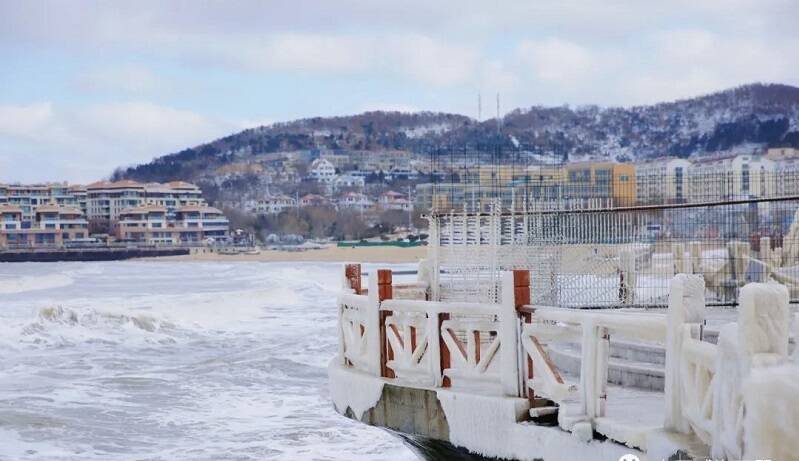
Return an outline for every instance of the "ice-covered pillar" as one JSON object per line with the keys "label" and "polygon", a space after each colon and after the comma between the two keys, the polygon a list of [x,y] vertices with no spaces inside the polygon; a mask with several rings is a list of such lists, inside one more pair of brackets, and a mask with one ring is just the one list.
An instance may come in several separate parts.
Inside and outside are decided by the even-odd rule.
{"label": "ice-covered pillar", "polygon": [[764,262],[768,266],[772,265],[771,239],[767,236],[760,238],[759,243],[759,256],[760,260]]}
{"label": "ice-covered pillar", "polygon": [[691,273],[696,274],[702,274],[703,272],[701,261],[702,261],[702,251],[701,242],[694,241],[689,243],[689,252],[691,260]]}
{"label": "ice-covered pillar", "polygon": [[519,335],[519,322],[516,308],[515,285],[514,272],[504,271],[501,275],[501,298],[499,320],[501,380],[503,391],[506,396],[517,397],[521,395],[519,389],[519,364],[518,357]]}
{"label": "ice-covered pillar", "polygon": [[582,413],[590,420],[604,416],[607,396],[607,381],[609,346],[609,334],[607,329],[597,324],[594,316],[587,316],[582,326],[581,361],[580,379],[581,407]]}
{"label": "ice-covered pillar", "polygon": [[417,277],[417,281],[425,285],[425,300],[431,300],[433,279],[432,275],[432,265],[430,259],[423,259],[418,262]]}
{"label": "ice-covered pillar", "polygon": [[674,274],[682,273],[686,273],[690,272],[687,266],[685,258],[685,246],[681,243],[672,243],[672,256],[674,267]]}
{"label": "ice-covered pillar", "polygon": [[727,243],[728,256],[732,273],[732,279],[736,281],[739,287],[746,281],[746,268],[749,260],[750,252],[750,247],[749,242],[731,241]]}
{"label": "ice-covered pillar", "polygon": [[715,387],[713,389],[713,411],[712,415],[713,435],[711,454],[714,458],[740,459],[744,457],[747,437],[744,427],[740,424],[739,416],[746,413],[743,402],[742,383],[749,377],[760,373],[762,369],[786,363],[788,359],[789,323],[789,293],[785,286],[775,283],[749,283],[741,289],[737,324],[728,324],[720,330]]}
{"label": "ice-covered pillar", "polygon": [[368,354],[369,372],[377,376],[381,376],[381,354],[380,311],[379,286],[377,273],[373,272],[368,278],[368,309],[363,313]]}
{"label": "ice-covered pillar", "polygon": [[794,350],[792,355],[793,361],[796,365],[799,365],[799,313],[795,313],[793,318],[794,340]]}
{"label": "ice-covered pillar", "polygon": [[[683,415],[681,385],[681,362],[683,341],[686,335],[694,335],[698,337],[699,327],[704,321],[705,313],[704,293],[705,287],[703,275],[677,274],[671,281],[669,296],[667,318],[665,381],[665,405],[664,426],[668,429],[681,432],[689,432],[689,426]],[[697,328],[692,328],[693,323]]]}
{"label": "ice-covered pillar", "polygon": [[620,257],[619,272],[620,280],[619,295],[620,301],[624,304],[633,304],[635,301],[635,294],[637,282],[636,259],[634,250],[630,249],[621,250]]}

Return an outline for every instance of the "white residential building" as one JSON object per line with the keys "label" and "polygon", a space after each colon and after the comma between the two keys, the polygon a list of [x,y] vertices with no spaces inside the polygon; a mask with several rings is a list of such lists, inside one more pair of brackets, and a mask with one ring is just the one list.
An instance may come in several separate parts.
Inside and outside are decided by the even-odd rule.
{"label": "white residential building", "polygon": [[329,161],[325,159],[316,159],[311,164],[309,168],[309,177],[318,182],[331,185],[337,176],[335,166]]}
{"label": "white residential building", "polygon": [[340,190],[344,188],[356,188],[361,189],[365,186],[365,181],[363,177],[350,175],[341,175],[337,176],[333,182],[333,186],[335,190]]}
{"label": "white residential building", "polygon": [[393,191],[387,191],[380,195],[378,202],[379,207],[384,210],[396,210],[407,211],[412,209],[412,204],[403,194]]}
{"label": "white residential building", "polygon": [[750,154],[741,154],[722,157],[718,157],[695,160],[689,170],[689,199],[693,202],[698,202],[718,200],[743,199],[753,197],[765,197],[775,194],[774,162],[764,157]]}
{"label": "white residential building", "polygon": [[260,215],[267,215],[278,214],[288,209],[294,208],[298,205],[295,199],[282,194],[280,195],[271,195],[261,200],[254,201],[251,206],[251,211]]}
{"label": "white residential building", "polygon": [[370,208],[375,204],[364,194],[356,192],[347,192],[339,198],[338,202],[339,208],[363,210]]}
{"label": "white residential building", "polygon": [[636,196],[638,203],[646,204],[665,203],[677,203],[686,201],[688,197],[688,171],[691,166],[691,162],[687,160],[673,157],[665,157],[635,164]]}

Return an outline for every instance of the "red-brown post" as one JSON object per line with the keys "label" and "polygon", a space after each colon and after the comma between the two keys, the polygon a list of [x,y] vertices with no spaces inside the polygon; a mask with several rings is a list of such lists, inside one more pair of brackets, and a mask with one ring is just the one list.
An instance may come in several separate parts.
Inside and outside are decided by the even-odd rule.
{"label": "red-brown post", "polygon": [[345,264],[345,276],[348,281],[350,286],[354,291],[355,294],[361,294],[362,289],[361,278],[361,264]]}
{"label": "red-brown post", "polygon": [[[524,307],[530,304],[531,299],[530,284],[530,275],[529,271],[523,270],[513,270],[514,290],[514,304],[518,313],[525,323],[532,323],[532,310]],[[528,353],[526,358],[527,366],[527,375],[526,380],[533,379],[534,376],[532,359]],[[528,389],[527,393],[528,399],[532,402],[535,398],[533,390]],[[527,388],[526,381],[524,387]]]}
{"label": "red-brown post", "polygon": [[[394,354],[387,337],[385,322],[387,317],[391,316],[393,312],[381,310],[379,314],[379,324],[381,351],[380,357],[381,377],[394,378],[395,372],[387,366],[387,362],[393,359]],[[378,290],[378,301],[382,301],[393,298],[393,279],[391,270],[377,270]]]}

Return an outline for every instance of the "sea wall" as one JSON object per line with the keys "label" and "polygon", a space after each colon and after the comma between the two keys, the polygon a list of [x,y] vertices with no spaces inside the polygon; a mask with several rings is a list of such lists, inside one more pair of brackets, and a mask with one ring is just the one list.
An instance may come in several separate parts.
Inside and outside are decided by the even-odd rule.
{"label": "sea wall", "polygon": [[69,261],[101,261],[122,260],[134,258],[166,256],[188,255],[190,251],[188,248],[173,248],[169,249],[155,248],[88,248],[84,249],[67,249],[0,251],[0,262],[46,262]]}

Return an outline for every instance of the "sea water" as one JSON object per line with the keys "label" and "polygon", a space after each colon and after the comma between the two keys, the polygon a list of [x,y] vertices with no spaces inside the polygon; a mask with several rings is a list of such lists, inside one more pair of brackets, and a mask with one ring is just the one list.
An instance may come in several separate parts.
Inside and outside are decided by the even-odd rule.
{"label": "sea water", "polygon": [[326,367],[337,348],[335,295],[341,280],[341,263],[252,263],[127,261],[123,262],[0,264],[0,460],[412,460],[416,457],[389,433],[340,417],[328,399]]}

